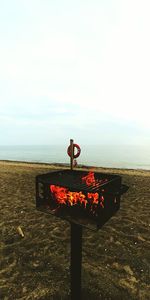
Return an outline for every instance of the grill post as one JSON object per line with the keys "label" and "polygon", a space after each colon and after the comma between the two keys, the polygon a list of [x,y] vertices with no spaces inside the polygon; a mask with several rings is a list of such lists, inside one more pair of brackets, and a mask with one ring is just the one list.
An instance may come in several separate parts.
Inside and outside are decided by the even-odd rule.
{"label": "grill post", "polygon": [[74,148],[73,141],[74,143],[73,139],[70,139],[70,148],[71,152],[70,150],[71,154],[70,159],[70,167],[72,171],[73,169],[73,163],[74,157],[73,159],[74,153]]}
{"label": "grill post", "polygon": [[82,226],[71,222],[71,264],[70,268],[71,278],[71,300],[81,300],[81,273],[82,255]]}

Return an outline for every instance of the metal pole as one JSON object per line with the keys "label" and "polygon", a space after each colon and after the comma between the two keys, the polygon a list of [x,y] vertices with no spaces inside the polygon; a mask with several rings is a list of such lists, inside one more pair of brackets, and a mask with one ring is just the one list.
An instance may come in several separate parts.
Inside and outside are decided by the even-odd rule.
{"label": "metal pole", "polygon": [[[82,226],[71,222],[71,260],[70,264],[71,286],[71,300],[81,300],[81,275],[82,255]],[[73,170],[74,150],[73,139],[70,139],[70,147],[71,153],[70,162],[70,166],[71,170]]]}
{"label": "metal pole", "polygon": [[74,156],[74,152],[73,139],[70,139],[70,148],[71,152],[70,161],[70,167],[72,171],[73,169],[73,162]]}
{"label": "metal pole", "polygon": [[82,226],[71,222],[71,269],[70,267],[71,275],[71,300],[81,300],[81,273],[82,255]]}

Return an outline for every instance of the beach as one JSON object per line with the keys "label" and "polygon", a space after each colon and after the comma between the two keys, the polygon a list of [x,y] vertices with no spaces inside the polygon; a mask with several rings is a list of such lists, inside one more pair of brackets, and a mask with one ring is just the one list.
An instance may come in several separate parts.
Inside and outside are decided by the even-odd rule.
{"label": "beach", "polygon": [[[15,299],[30,300],[34,299],[41,300],[51,299],[70,300],[70,223],[62,220],[51,215],[45,214],[36,210],[35,199],[35,179],[36,175],[46,173],[52,170],[66,168],[66,165],[28,163],[18,162],[0,161],[0,257],[0,299],[4,300]],[[117,300],[136,299],[143,300],[149,299],[150,291],[150,217],[150,171],[138,170],[95,168],[95,170],[104,173],[119,174],[122,178],[122,183],[129,185],[129,190],[121,198],[121,206],[119,211],[98,231],[92,231],[84,228],[83,233],[82,266],[82,298],[86,300]],[[19,234],[18,229],[19,226],[22,230],[24,237]]]}

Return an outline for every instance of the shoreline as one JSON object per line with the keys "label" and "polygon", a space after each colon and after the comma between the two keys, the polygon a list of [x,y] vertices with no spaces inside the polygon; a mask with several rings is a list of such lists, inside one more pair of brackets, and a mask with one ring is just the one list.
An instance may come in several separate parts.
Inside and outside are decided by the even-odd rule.
{"label": "shoreline", "polygon": [[[83,169],[96,171],[100,172],[104,172],[104,173],[108,172],[121,174],[132,175],[142,176],[146,176],[150,177],[150,170],[138,169],[119,168],[109,167],[95,166],[91,166],[80,164],[74,169]],[[67,169],[70,168],[70,165],[66,163],[54,163],[38,162],[22,161],[4,160],[0,160],[0,166],[18,166],[22,167],[41,168],[60,169],[60,167],[64,169],[67,168]]]}

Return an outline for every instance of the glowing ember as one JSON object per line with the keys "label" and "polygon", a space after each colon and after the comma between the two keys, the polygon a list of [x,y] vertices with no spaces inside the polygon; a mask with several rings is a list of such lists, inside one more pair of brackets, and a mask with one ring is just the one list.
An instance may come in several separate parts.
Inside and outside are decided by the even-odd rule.
{"label": "glowing ember", "polygon": [[82,177],[82,181],[86,183],[87,186],[91,186],[89,185],[95,186],[96,185],[96,181],[94,176],[94,172],[89,172],[86,176]]}
{"label": "glowing ember", "polygon": [[99,194],[97,193],[88,193],[87,195],[89,200],[90,199],[91,199],[91,203],[94,204],[98,204],[99,202]]}
{"label": "glowing ember", "polygon": [[100,195],[97,193],[87,193],[87,197],[82,191],[78,192],[72,192],[68,190],[68,188],[58,186],[54,185],[50,185],[50,190],[57,205],[58,205],[61,207],[63,205],[71,206],[75,206],[76,205],[81,206],[84,208],[88,207],[91,211],[95,212],[97,207],[100,206],[103,208],[104,208],[104,197]]}
{"label": "glowing ember", "polygon": [[101,184],[105,183],[109,180],[105,178],[106,179],[96,180],[95,177],[94,172],[89,172],[87,175],[82,177],[82,183],[84,183],[88,186],[96,186],[100,184]]}

